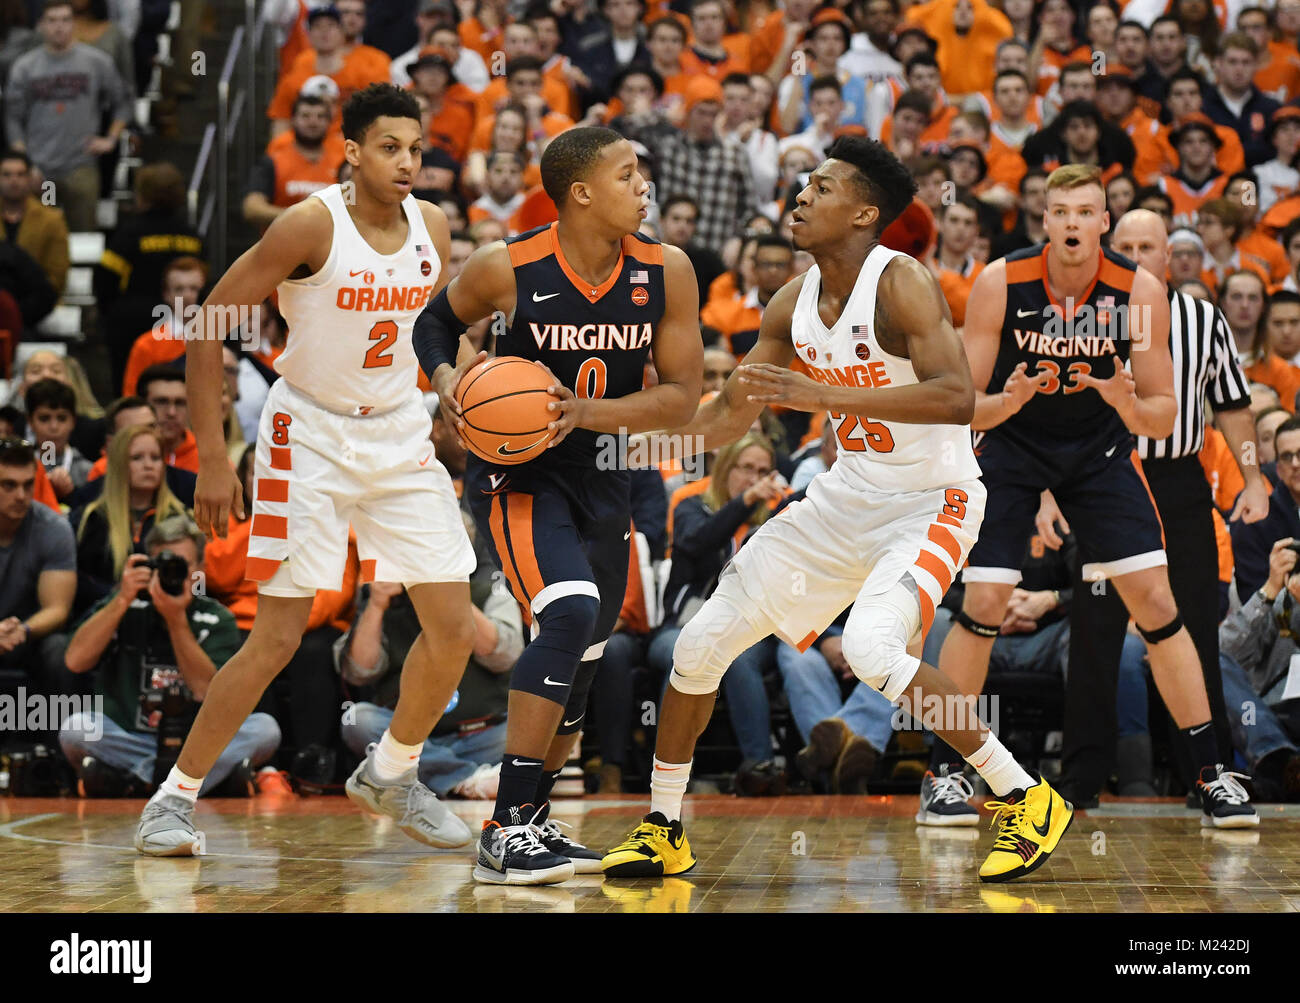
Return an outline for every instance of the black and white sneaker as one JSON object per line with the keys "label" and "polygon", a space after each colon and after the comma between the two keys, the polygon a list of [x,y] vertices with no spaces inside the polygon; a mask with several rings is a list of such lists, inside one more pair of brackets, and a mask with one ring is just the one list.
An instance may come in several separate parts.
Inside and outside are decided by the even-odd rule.
{"label": "black and white sneaker", "polygon": [[1202,815],[1202,826],[1225,829],[1244,828],[1259,825],[1259,817],[1254,808],[1249,802],[1249,794],[1238,781],[1250,779],[1244,775],[1224,770],[1222,763],[1215,766],[1203,768],[1196,786],[1200,796]]}
{"label": "black and white sneaker", "polygon": [[531,825],[537,830],[538,838],[545,847],[553,853],[571,860],[576,874],[601,873],[603,855],[570,838],[562,832],[561,827],[569,827],[569,823],[564,823],[549,817],[550,804],[548,800],[541,808],[534,817]]}
{"label": "black and white sneaker", "polygon": [[[538,813],[534,811],[527,822],[503,826],[494,820],[485,821],[478,845],[477,863],[472,874],[477,882],[491,884],[532,885],[557,883],[572,878],[576,871],[573,861],[549,849],[541,840],[538,829],[531,823]],[[517,810],[511,809],[512,816]]]}
{"label": "black and white sneaker", "polygon": [[978,824],[979,812],[968,800],[974,795],[974,789],[962,772],[950,773],[948,763],[940,767],[939,776],[927,770],[921,785],[919,809],[915,819],[918,824],[940,826],[973,826]]}

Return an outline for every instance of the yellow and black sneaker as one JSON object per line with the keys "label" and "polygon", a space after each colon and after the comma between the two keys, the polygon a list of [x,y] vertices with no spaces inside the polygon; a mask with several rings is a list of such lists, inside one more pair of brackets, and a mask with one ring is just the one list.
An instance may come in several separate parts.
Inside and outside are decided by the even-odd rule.
{"label": "yellow and black sneaker", "polygon": [[692,869],[697,862],[691,851],[680,820],[668,821],[662,813],[652,812],[646,816],[625,841],[606,853],[602,861],[602,869],[607,877],[657,877],[684,873]]}
{"label": "yellow and black sneaker", "polygon": [[1046,862],[1072,821],[1074,808],[1040,777],[1038,783],[1026,790],[1013,790],[1004,800],[986,802],[985,807],[996,811],[992,822],[999,827],[993,848],[980,869],[980,880],[987,882],[1003,882],[1028,874]]}

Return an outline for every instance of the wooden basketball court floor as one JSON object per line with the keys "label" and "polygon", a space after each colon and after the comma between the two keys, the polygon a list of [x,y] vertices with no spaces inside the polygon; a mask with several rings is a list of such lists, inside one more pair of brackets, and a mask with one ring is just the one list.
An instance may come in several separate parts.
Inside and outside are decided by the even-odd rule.
{"label": "wooden basketball court floor", "polygon": [[[208,850],[202,858],[162,859],[140,857],[131,846],[140,801],[85,801],[70,799],[0,799],[0,912],[399,912],[795,913],[810,912],[1300,912],[1300,807],[1260,806],[1261,824],[1256,830],[1206,831],[1181,801],[1105,802],[1095,811],[1079,814],[1049,863],[1029,878],[998,886],[979,883],[976,870],[993,843],[986,814],[979,829],[947,830],[915,826],[916,797],[689,798],[686,806],[687,831],[700,862],[688,875],[652,880],[603,880],[601,875],[581,875],[561,885],[533,888],[477,885],[471,878],[472,850],[432,850],[407,839],[389,820],[363,815],[344,798],[204,800],[196,816]],[[646,809],[645,797],[555,801],[554,817],[571,824],[572,836],[601,849],[620,841]],[[477,830],[487,803],[451,802],[452,808]]]}

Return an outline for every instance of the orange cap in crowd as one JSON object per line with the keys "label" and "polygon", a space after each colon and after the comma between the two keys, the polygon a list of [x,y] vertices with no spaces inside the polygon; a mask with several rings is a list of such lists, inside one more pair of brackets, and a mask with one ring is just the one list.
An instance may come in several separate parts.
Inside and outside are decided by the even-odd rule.
{"label": "orange cap in crowd", "polygon": [[706,76],[697,76],[687,84],[685,91],[684,102],[687,114],[699,103],[708,101],[721,103],[723,99],[723,94],[721,86],[716,80]]}

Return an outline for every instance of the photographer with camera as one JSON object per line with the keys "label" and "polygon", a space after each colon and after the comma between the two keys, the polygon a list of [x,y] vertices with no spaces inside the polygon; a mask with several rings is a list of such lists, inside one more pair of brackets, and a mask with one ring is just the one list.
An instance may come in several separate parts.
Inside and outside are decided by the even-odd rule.
{"label": "photographer with camera", "polygon": [[1219,630],[1225,694],[1235,747],[1245,754],[1255,777],[1257,801],[1300,801],[1300,663],[1296,662],[1300,632],[1300,542],[1289,537],[1275,541],[1269,553],[1268,577],[1262,586],[1224,620]]}
{"label": "photographer with camera", "polygon": [[[86,796],[145,794],[167,776],[218,666],[232,657],[241,643],[233,615],[219,603],[199,593],[205,536],[187,515],[160,519],[144,538],[146,553],[128,556],[118,587],[96,605],[74,632],[65,656],[68,669],[76,674],[98,669],[94,692],[103,697],[103,715],[76,713],[62,723],[59,739],[64,752],[80,775]],[[269,760],[279,746],[280,730],[272,716],[255,713],[243,724],[206,777],[200,794],[208,794],[229,776],[244,794],[250,790],[253,770]]]}

